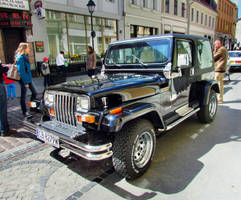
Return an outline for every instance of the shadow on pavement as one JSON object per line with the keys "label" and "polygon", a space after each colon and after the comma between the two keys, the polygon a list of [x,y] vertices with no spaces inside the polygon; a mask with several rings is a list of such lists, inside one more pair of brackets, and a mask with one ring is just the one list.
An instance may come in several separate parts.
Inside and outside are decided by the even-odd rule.
{"label": "shadow on pavement", "polygon": [[[172,194],[180,192],[186,188],[205,166],[199,159],[210,151],[215,145],[235,141],[241,142],[241,127],[236,125],[241,117],[241,111],[239,110],[232,109],[222,104],[219,108],[215,121],[210,124],[201,124],[195,116],[188,119],[183,123],[157,139],[157,146],[154,158],[150,167],[144,175],[133,181],[128,181],[128,183],[136,187],[153,191],[154,192],[146,192],[140,196],[136,196],[130,191],[118,186],[116,183],[123,181],[123,177],[114,171],[110,159],[104,161],[92,162],[79,158],[78,160],[70,160],[72,162],[60,161],[68,165],[68,168],[83,177],[89,180],[97,183],[116,194],[127,199],[136,199],[140,200],[149,199],[155,196],[157,191],[166,194]],[[51,155],[57,159],[56,155]],[[230,129],[226,127],[231,127]]]}

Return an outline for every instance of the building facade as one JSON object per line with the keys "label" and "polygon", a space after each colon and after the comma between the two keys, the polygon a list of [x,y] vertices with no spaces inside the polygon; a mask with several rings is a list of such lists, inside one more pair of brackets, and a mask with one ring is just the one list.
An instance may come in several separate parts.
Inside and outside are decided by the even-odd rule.
{"label": "building facade", "polygon": [[162,33],[188,33],[202,36],[207,37],[211,40],[213,40],[215,35],[215,28],[216,18],[218,14],[215,8],[211,4],[204,1],[195,1],[187,0],[183,1],[171,0],[163,0],[162,3]]}
{"label": "building facade", "polygon": [[[48,0],[43,2],[44,16],[45,17],[39,18],[36,13],[32,16],[33,26],[33,38],[35,42],[35,46],[42,43],[44,47],[40,53],[40,51],[36,52],[36,61],[41,61],[46,56],[50,58],[50,63],[54,65],[56,56],[60,51],[64,51],[66,57],[70,63],[79,62],[85,62],[87,51],[87,46],[92,46],[91,29],[91,18],[87,6],[88,0],[64,0],[60,1],[54,0]],[[93,28],[96,34],[94,38],[94,47],[98,56],[101,56],[105,51],[109,43],[116,40],[120,37],[118,34],[120,27],[118,27],[118,22],[120,21],[118,1],[106,0],[95,1],[96,7],[93,16]],[[36,10],[35,6],[36,1],[33,0],[31,6],[31,10]]]}
{"label": "building facade", "polygon": [[225,45],[230,49],[233,42],[235,39],[236,28],[237,14],[237,7],[235,3],[233,3],[229,0],[218,0],[217,2],[218,8],[218,12],[219,14],[217,18],[216,29],[216,38],[223,38]]}

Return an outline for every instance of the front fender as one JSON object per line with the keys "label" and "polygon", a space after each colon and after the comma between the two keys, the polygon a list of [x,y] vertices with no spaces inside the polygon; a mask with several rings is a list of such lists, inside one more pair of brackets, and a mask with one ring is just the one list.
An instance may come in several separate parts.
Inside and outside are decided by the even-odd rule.
{"label": "front fender", "polygon": [[118,114],[109,114],[105,115],[103,121],[102,126],[104,126],[104,130],[108,131],[109,132],[116,132],[120,131],[125,124],[130,121],[141,117],[149,113],[153,112],[157,113],[158,117],[159,117],[163,127],[164,127],[163,119],[161,114],[158,110],[154,104],[146,103],[137,103],[124,107],[122,113]]}
{"label": "front fender", "polygon": [[220,93],[220,91],[217,81],[213,80],[212,81],[206,82],[205,86],[204,87],[204,93],[202,101],[202,105],[207,105],[208,103],[209,98],[211,90],[213,90],[217,93]]}

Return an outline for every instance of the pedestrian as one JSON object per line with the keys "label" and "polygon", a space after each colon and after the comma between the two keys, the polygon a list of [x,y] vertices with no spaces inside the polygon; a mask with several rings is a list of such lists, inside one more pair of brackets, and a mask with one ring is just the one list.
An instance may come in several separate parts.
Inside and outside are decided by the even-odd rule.
{"label": "pedestrian", "polygon": [[43,58],[43,63],[41,65],[41,73],[43,74],[44,78],[44,88],[47,88],[45,87],[50,86],[50,70],[48,60],[48,58],[46,57]]}
{"label": "pedestrian", "polygon": [[219,103],[223,103],[224,88],[223,81],[224,76],[226,71],[228,55],[227,49],[222,45],[222,43],[221,39],[216,39],[214,45],[214,53],[215,71],[215,78],[217,81],[219,86],[220,92],[218,100]]}
{"label": "pedestrian", "polygon": [[9,127],[7,115],[7,99],[6,92],[3,79],[3,74],[7,72],[8,71],[8,67],[3,67],[0,60],[0,136],[8,136],[16,132],[15,130],[10,130]]}
{"label": "pedestrian", "polygon": [[60,52],[56,57],[56,63],[57,67],[61,68],[60,69],[64,74],[64,76],[66,76],[65,63],[64,55],[64,51],[60,51]]}
{"label": "pedestrian", "polygon": [[31,92],[31,101],[35,100],[37,95],[37,92],[35,87],[33,83],[30,65],[28,56],[30,52],[30,49],[28,43],[20,43],[17,50],[16,51],[15,58],[18,71],[20,76],[20,80],[19,82],[21,90],[21,95],[20,102],[23,116],[27,118],[31,117],[31,116],[27,110],[25,101],[26,99],[27,89],[29,88]]}
{"label": "pedestrian", "polygon": [[9,100],[12,99],[16,98],[16,92],[15,81],[11,79],[8,79],[6,74],[3,74],[4,81],[7,88],[7,95]]}
{"label": "pedestrian", "polygon": [[96,54],[94,50],[91,46],[88,46],[88,52],[87,57],[86,68],[88,75],[88,76],[92,78],[95,75],[96,71]]}

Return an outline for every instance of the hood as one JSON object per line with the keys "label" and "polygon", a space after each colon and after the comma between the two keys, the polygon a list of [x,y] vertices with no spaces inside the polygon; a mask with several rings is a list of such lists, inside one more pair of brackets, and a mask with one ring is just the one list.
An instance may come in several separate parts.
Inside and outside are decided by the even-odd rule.
{"label": "hood", "polygon": [[88,77],[77,80],[56,85],[49,88],[51,90],[56,90],[60,91],[67,92],[82,94],[87,94],[91,96],[97,95],[101,93],[107,93],[111,91],[115,91],[127,88],[134,87],[140,87],[144,85],[146,86],[147,85],[151,84],[159,85],[165,83],[166,83],[166,79],[163,76],[155,74],[142,75],[134,74],[117,74],[113,75],[101,75],[97,76],[94,78],[90,78]]}

